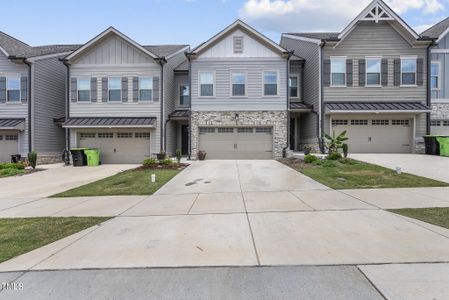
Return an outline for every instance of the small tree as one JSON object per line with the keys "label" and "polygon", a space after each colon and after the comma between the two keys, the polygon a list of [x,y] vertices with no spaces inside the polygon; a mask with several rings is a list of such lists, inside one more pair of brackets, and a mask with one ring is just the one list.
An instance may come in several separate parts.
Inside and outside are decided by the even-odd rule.
{"label": "small tree", "polygon": [[346,157],[347,159],[348,153],[348,144],[344,143],[343,142],[342,147],[345,159]]}
{"label": "small tree", "polygon": [[329,153],[334,153],[339,151],[337,150],[343,147],[343,142],[348,140],[348,138],[346,136],[346,131],[343,131],[343,132],[336,136],[334,131],[332,134],[332,136],[330,136],[327,134],[325,134],[325,137],[327,141],[327,146],[329,150]]}
{"label": "small tree", "polygon": [[34,169],[36,168],[37,160],[37,153],[34,151],[32,151],[28,153],[28,161],[31,167]]}
{"label": "small tree", "polygon": [[182,155],[182,153],[180,149],[176,149],[176,154],[175,152],[177,161],[178,165],[181,161]]}

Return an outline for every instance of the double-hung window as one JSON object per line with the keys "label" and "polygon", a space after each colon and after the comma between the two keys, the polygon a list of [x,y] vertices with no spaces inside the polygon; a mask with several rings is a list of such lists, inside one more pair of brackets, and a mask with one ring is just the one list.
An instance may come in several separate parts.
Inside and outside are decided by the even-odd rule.
{"label": "double-hung window", "polygon": [[199,74],[200,92],[200,96],[205,97],[213,97],[214,95],[214,73],[212,72],[200,72]]}
{"label": "double-hung window", "polygon": [[242,72],[234,72],[231,74],[232,94],[233,97],[244,96],[246,95],[246,74]]}
{"label": "double-hung window", "polygon": [[416,80],[417,62],[416,58],[401,58],[401,85],[406,86],[411,86],[416,85]]}
{"label": "double-hung window", "polygon": [[299,97],[298,88],[298,76],[291,76],[289,79],[289,85],[290,93],[290,97],[294,98],[298,98]]}
{"label": "double-hung window", "polygon": [[20,102],[20,86],[21,80],[20,82],[20,77],[8,77],[7,80],[7,101],[10,102]]}
{"label": "double-hung window", "polygon": [[278,72],[274,71],[265,71],[263,75],[264,89],[264,96],[277,96],[278,94]]}
{"label": "double-hung window", "polygon": [[90,96],[91,90],[90,92],[91,87],[90,86],[91,82],[90,78],[78,78],[77,81],[78,97],[78,101],[80,102],[84,102],[91,101],[91,94]]}
{"label": "double-hung window", "polygon": [[139,100],[142,101],[151,101],[153,98],[153,81],[151,77],[139,77]]}
{"label": "double-hung window", "polygon": [[346,58],[337,58],[333,57],[335,58],[331,58],[331,86],[346,86]]}
{"label": "double-hung window", "polygon": [[439,90],[440,88],[440,63],[438,62],[432,62],[431,65],[431,89],[434,90]]}
{"label": "double-hung window", "polygon": [[185,84],[181,84],[179,87],[179,105],[182,106],[188,106],[189,104],[189,97],[190,99],[189,90],[189,85]]}
{"label": "double-hung window", "polygon": [[121,101],[121,78],[119,77],[110,77],[108,80],[108,89],[109,101],[113,102],[120,101]]}
{"label": "double-hung window", "polygon": [[381,84],[381,58],[366,58],[366,85],[369,86],[380,86]]}

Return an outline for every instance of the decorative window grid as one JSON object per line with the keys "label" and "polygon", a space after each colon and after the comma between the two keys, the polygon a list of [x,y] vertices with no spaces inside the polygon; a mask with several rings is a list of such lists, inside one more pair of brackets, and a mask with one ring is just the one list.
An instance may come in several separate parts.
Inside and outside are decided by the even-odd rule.
{"label": "decorative window grid", "polygon": [[6,135],[5,138],[6,141],[17,141],[18,139],[18,135]]}
{"label": "decorative window grid", "polygon": [[199,132],[202,133],[215,133],[215,128],[207,127],[201,127],[200,129],[199,127]]}
{"label": "decorative window grid", "polygon": [[389,125],[390,121],[389,123],[389,120],[372,120],[372,125]]}
{"label": "decorative window grid", "polygon": [[133,136],[133,134],[129,132],[119,132],[121,133],[117,133],[117,138],[132,138]]}
{"label": "decorative window grid", "polygon": [[101,132],[99,133],[98,134],[98,138],[113,138],[113,133]]}
{"label": "decorative window grid", "polygon": [[409,120],[392,120],[392,125],[398,125],[409,126],[409,122],[410,124]]}
{"label": "decorative window grid", "polygon": [[148,132],[136,132],[135,134],[135,138],[149,139],[150,137],[150,133]]}
{"label": "decorative window grid", "polygon": [[80,138],[83,139],[90,138],[94,138],[96,137],[96,133],[80,133]]}
{"label": "decorative window grid", "polygon": [[240,133],[253,133],[253,128],[237,128],[237,132]]}
{"label": "decorative window grid", "polygon": [[232,133],[234,132],[234,128],[222,127],[223,128],[218,128],[218,133]]}
{"label": "decorative window grid", "polygon": [[256,128],[256,133],[272,133],[272,128],[270,127],[258,127],[260,128]]}
{"label": "decorative window grid", "polygon": [[360,125],[365,126],[363,125],[368,125],[368,120],[351,120],[351,125]]}
{"label": "decorative window grid", "polygon": [[348,120],[344,120],[334,119],[336,120],[332,120],[332,126],[348,125]]}
{"label": "decorative window grid", "polygon": [[431,125],[432,127],[441,126],[441,122],[439,121],[437,121],[433,120],[432,122],[431,120]]}
{"label": "decorative window grid", "polygon": [[449,121],[443,121],[443,126],[449,126]]}

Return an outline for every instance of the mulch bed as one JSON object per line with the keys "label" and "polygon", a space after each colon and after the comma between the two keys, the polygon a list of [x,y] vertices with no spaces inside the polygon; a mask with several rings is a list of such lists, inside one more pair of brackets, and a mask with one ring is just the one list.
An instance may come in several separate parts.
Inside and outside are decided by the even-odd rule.
{"label": "mulch bed", "polygon": [[147,165],[143,165],[133,170],[138,171],[149,169],[174,170],[180,170],[184,169],[189,166],[189,164],[183,163],[174,163],[170,164],[161,164]]}

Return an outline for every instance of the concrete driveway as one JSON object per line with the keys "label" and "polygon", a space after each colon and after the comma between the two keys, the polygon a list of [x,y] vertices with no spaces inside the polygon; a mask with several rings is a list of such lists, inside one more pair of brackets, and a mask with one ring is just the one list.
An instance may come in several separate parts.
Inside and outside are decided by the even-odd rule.
{"label": "concrete driveway", "polygon": [[378,165],[395,170],[398,165],[402,168],[402,171],[419,176],[425,177],[449,183],[449,157],[436,156],[420,154],[350,154],[351,158],[369,163]]}

